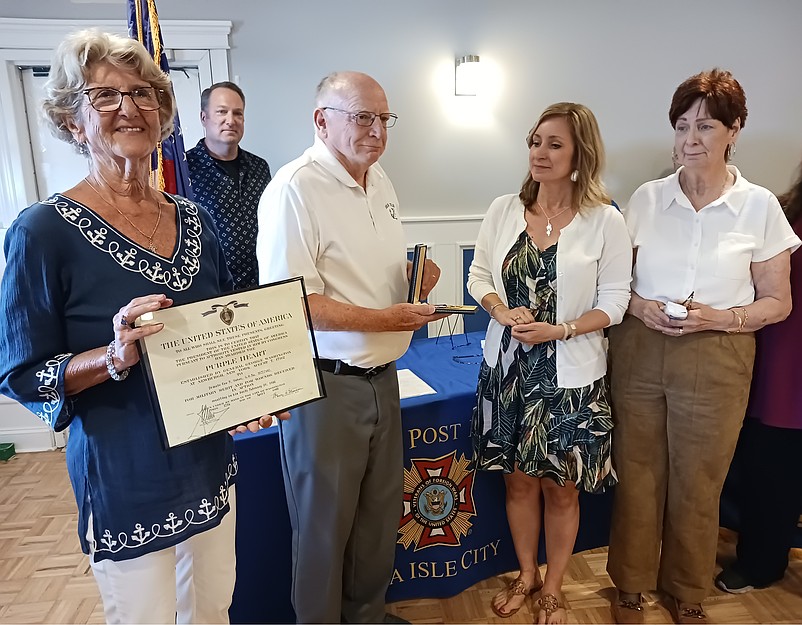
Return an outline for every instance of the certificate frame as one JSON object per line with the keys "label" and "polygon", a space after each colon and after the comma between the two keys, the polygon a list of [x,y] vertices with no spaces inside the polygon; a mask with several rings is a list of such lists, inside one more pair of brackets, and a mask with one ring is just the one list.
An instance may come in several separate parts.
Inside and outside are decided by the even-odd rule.
{"label": "certificate frame", "polygon": [[303,277],[297,277],[165,308],[141,316],[136,326],[164,323],[162,330],[136,342],[149,396],[165,448],[176,447],[257,419],[261,416],[291,409],[326,397],[325,386],[318,365],[318,354]]}

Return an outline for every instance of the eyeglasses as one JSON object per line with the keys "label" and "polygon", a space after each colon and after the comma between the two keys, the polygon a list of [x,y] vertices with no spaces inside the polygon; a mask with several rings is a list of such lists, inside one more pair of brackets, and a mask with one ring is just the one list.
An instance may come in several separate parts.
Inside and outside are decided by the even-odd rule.
{"label": "eyeglasses", "polygon": [[122,91],[108,87],[96,87],[84,90],[92,107],[99,112],[113,112],[120,109],[124,96],[129,96],[137,108],[144,111],[151,111],[159,109],[164,91],[151,87],[142,87],[127,91]]}
{"label": "eyeglasses", "polygon": [[397,114],[391,113],[386,113],[378,114],[366,111],[353,112],[333,107],[320,107],[324,110],[331,110],[348,115],[358,126],[368,127],[372,126],[378,117],[383,128],[390,128],[394,126],[398,118]]}

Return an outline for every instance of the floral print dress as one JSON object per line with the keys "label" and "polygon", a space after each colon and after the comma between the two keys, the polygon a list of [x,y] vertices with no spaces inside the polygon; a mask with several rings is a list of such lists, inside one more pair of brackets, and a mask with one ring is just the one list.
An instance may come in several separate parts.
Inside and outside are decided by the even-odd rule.
{"label": "floral print dress", "polygon": [[[481,470],[501,470],[511,474],[516,466],[527,475],[540,478],[547,477],[562,485],[572,481],[580,489],[589,492],[600,492],[618,482],[611,461],[611,431],[613,426],[605,377],[581,388],[561,388],[557,386],[556,347],[554,340],[529,347],[512,338],[510,327],[505,327],[496,366],[492,368],[483,360],[480,370],[472,427],[472,434],[477,468]],[[502,274],[509,308],[524,306],[532,309],[536,321],[554,324],[556,320],[557,243],[541,252],[524,230],[511,248],[503,263]]]}

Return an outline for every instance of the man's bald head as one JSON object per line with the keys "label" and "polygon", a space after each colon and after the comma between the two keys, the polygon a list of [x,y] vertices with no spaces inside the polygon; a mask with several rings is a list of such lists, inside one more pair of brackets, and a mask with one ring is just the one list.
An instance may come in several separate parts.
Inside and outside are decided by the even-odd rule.
{"label": "man's bald head", "polygon": [[341,71],[331,73],[322,79],[316,89],[316,107],[332,106],[332,102],[340,102],[353,96],[354,93],[376,91],[380,91],[386,101],[386,96],[382,87],[375,79],[365,73],[353,71]]}

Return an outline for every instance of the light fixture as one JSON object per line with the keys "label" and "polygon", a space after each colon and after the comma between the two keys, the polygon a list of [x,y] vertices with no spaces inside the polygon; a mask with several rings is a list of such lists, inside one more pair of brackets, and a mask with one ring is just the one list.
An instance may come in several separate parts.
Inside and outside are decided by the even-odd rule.
{"label": "light fixture", "polygon": [[455,75],[455,95],[460,96],[473,96],[477,95],[479,84],[480,59],[478,55],[468,55],[456,58]]}

